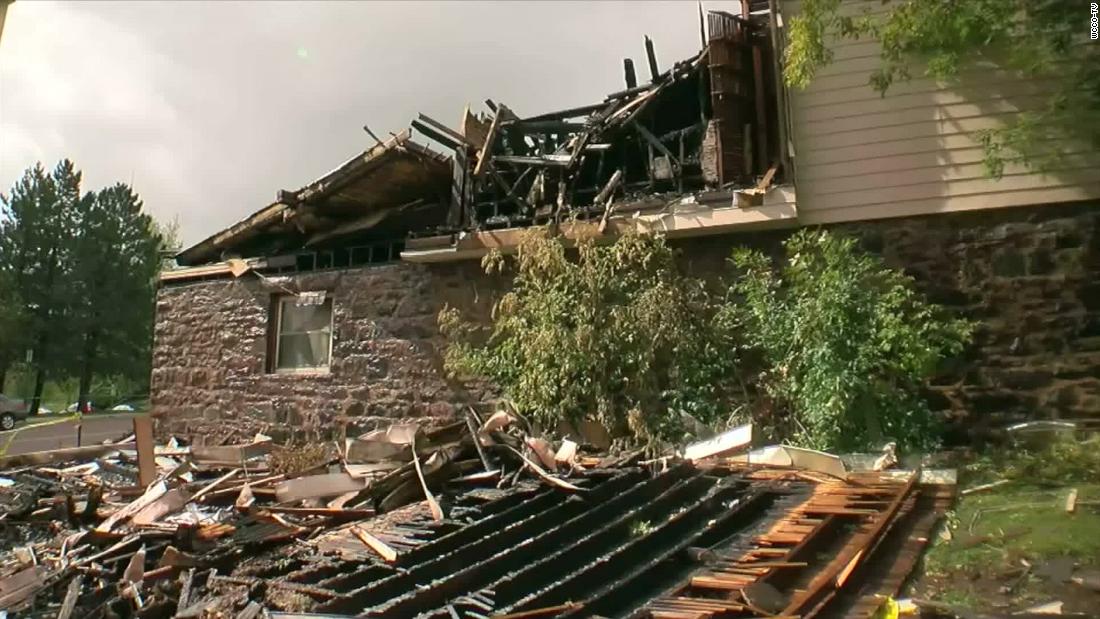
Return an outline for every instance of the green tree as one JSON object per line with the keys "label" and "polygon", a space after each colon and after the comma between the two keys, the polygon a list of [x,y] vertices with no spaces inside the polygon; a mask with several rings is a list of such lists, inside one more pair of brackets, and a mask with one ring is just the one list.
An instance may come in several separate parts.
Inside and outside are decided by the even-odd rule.
{"label": "green tree", "polygon": [[78,404],[82,406],[87,402],[94,374],[147,378],[153,322],[155,277],[160,268],[160,252],[163,242],[156,222],[142,210],[142,202],[129,186],[120,183],[100,191],[83,204],[79,214],[80,230],[75,240],[72,274],[73,309],[72,313],[74,374],[79,378]]}
{"label": "green tree", "polygon": [[790,22],[784,73],[788,86],[805,87],[834,56],[829,44],[831,37],[842,39],[876,38],[882,43],[881,64],[869,77],[870,84],[882,94],[895,82],[920,74],[948,82],[956,81],[963,70],[978,67],[999,69],[1021,77],[1037,79],[1048,85],[1041,106],[1019,113],[1002,128],[978,132],[977,137],[984,149],[987,173],[1000,177],[1007,163],[1019,162],[1041,170],[1056,164],[1065,151],[1066,141],[1077,141],[1094,148],[1100,147],[1100,47],[1087,40],[1087,3],[1068,3],[1063,0],[968,0],[962,1],[882,0],[887,9],[883,15],[853,15],[841,5],[856,5],[840,0],[803,0],[800,11]]}
{"label": "green tree", "polygon": [[[0,392],[4,391],[7,381],[8,371],[18,363],[26,349],[26,342],[25,338],[27,318],[23,303],[18,290],[14,284],[14,279],[7,269],[0,267]],[[0,239],[4,235],[2,222],[0,222]]]}
{"label": "green tree", "polygon": [[9,219],[0,236],[0,269],[5,271],[17,298],[21,299],[26,311],[25,338],[32,355],[30,365],[36,375],[31,411],[37,413],[47,373],[62,371],[64,367],[70,302],[68,283],[71,261],[71,243],[76,231],[75,214],[81,201],[80,190],[81,175],[69,160],[63,160],[50,175],[40,164],[28,169],[3,200],[4,208]]}
{"label": "green tree", "polygon": [[494,307],[491,326],[481,327],[463,321],[457,311],[447,307],[440,315],[441,331],[451,339],[445,363],[454,374],[487,376],[500,386],[522,414],[551,429],[563,420],[598,419],[619,436],[630,436],[648,443],[683,438],[683,412],[706,424],[722,421],[730,412],[730,379],[733,374],[736,348],[731,322],[723,318],[722,299],[713,296],[702,281],[685,276],[677,267],[673,250],[657,235],[627,234],[611,245],[599,245],[593,237],[579,240],[575,259],[560,240],[540,231],[528,232],[513,261],[491,253],[482,263],[490,274],[513,268],[513,288]]}
{"label": "green tree", "polygon": [[884,265],[880,259],[859,250],[854,239],[835,236],[827,232],[804,229],[785,242],[786,260],[778,273],[769,257],[743,248],[734,252],[733,263],[741,271],[734,290],[744,298],[743,324],[749,342],[763,353],[768,368],[761,380],[765,389],[793,418],[795,443],[820,449],[843,450],[879,448],[887,437],[907,446],[927,446],[936,439],[931,415],[919,392],[924,380],[934,372],[941,358],[961,352],[971,333],[970,323],[950,316],[916,292],[909,277]]}

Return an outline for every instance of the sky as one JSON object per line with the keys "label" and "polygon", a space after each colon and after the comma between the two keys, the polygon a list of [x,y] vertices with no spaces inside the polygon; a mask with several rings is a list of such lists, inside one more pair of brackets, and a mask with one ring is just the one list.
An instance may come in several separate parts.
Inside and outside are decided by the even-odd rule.
{"label": "sky", "polygon": [[[457,128],[465,104],[482,111],[486,97],[505,104],[522,117],[597,101],[623,87],[622,58],[632,57],[640,80],[649,77],[642,36],[653,37],[661,70],[697,52],[700,44],[697,2],[274,2],[46,2],[19,0],[9,6],[0,45],[0,191],[7,192],[26,168],[41,160],[48,168],[67,156],[83,171],[85,191],[120,182],[131,183],[142,196],[147,210],[162,222],[178,221],[182,243],[191,245],[273,201],[278,189],[297,189],[375,143],[361,128],[366,124],[380,137],[403,130],[419,111]],[[711,1],[704,8],[738,11],[739,3]]]}

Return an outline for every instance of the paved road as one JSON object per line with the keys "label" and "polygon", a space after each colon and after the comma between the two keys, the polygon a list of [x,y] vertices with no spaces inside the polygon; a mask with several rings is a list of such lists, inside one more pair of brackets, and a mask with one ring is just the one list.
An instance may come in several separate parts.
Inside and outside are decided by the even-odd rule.
{"label": "paved road", "polygon": [[[5,455],[12,455],[77,446],[76,439],[77,432],[75,419],[49,425],[31,425],[37,423],[33,419],[26,423],[22,423],[10,432],[0,432],[0,447],[7,443],[10,434],[17,433]],[[99,415],[94,414],[83,417],[81,435],[81,445],[88,445],[125,437],[132,432],[132,418],[135,414],[119,414]]]}

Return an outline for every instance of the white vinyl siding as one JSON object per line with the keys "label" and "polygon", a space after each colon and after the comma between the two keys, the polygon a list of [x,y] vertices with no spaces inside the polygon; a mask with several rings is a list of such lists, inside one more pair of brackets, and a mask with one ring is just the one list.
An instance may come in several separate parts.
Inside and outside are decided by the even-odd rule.
{"label": "white vinyl siding", "polygon": [[[834,46],[834,62],[821,70],[806,90],[790,90],[799,220],[810,224],[1093,199],[1100,198],[1100,158],[1083,144],[1064,143],[1065,160],[1057,169],[1043,175],[1015,165],[1007,166],[1000,181],[987,178],[982,162],[982,150],[973,135],[980,130],[1002,127],[1018,113],[1042,104],[1051,83],[1040,80],[1025,80],[995,68],[967,68],[951,88],[921,75],[892,85],[884,98],[869,86],[869,76],[880,64],[878,42],[845,40]],[[843,12],[855,15],[868,7],[873,14],[884,11],[878,0],[846,0]],[[797,9],[796,2],[782,2],[788,22]]]}

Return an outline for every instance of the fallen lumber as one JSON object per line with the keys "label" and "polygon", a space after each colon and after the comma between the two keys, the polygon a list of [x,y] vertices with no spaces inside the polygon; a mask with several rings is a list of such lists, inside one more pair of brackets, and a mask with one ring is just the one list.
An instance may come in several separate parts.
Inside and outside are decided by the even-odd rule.
{"label": "fallen lumber", "polygon": [[136,446],[134,442],[127,442],[102,445],[96,445],[36,452],[7,456],[0,458],[0,470],[22,466],[44,465],[64,462],[79,459],[85,459],[103,456],[122,450],[133,450]]}
{"label": "fallen lumber", "polygon": [[280,482],[275,488],[276,500],[281,503],[292,502],[307,499],[332,497],[363,489],[367,484],[364,479],[355,477],[347,473],[331,473],[297,478]]}
{"label": "fallen lumber", "polygon": [[358,526],[352,527],[352,533],[369,548],[375,552],[386,561],[391,563],[395,561],[397,557],[397,551],[387,544],[370,533]]}

